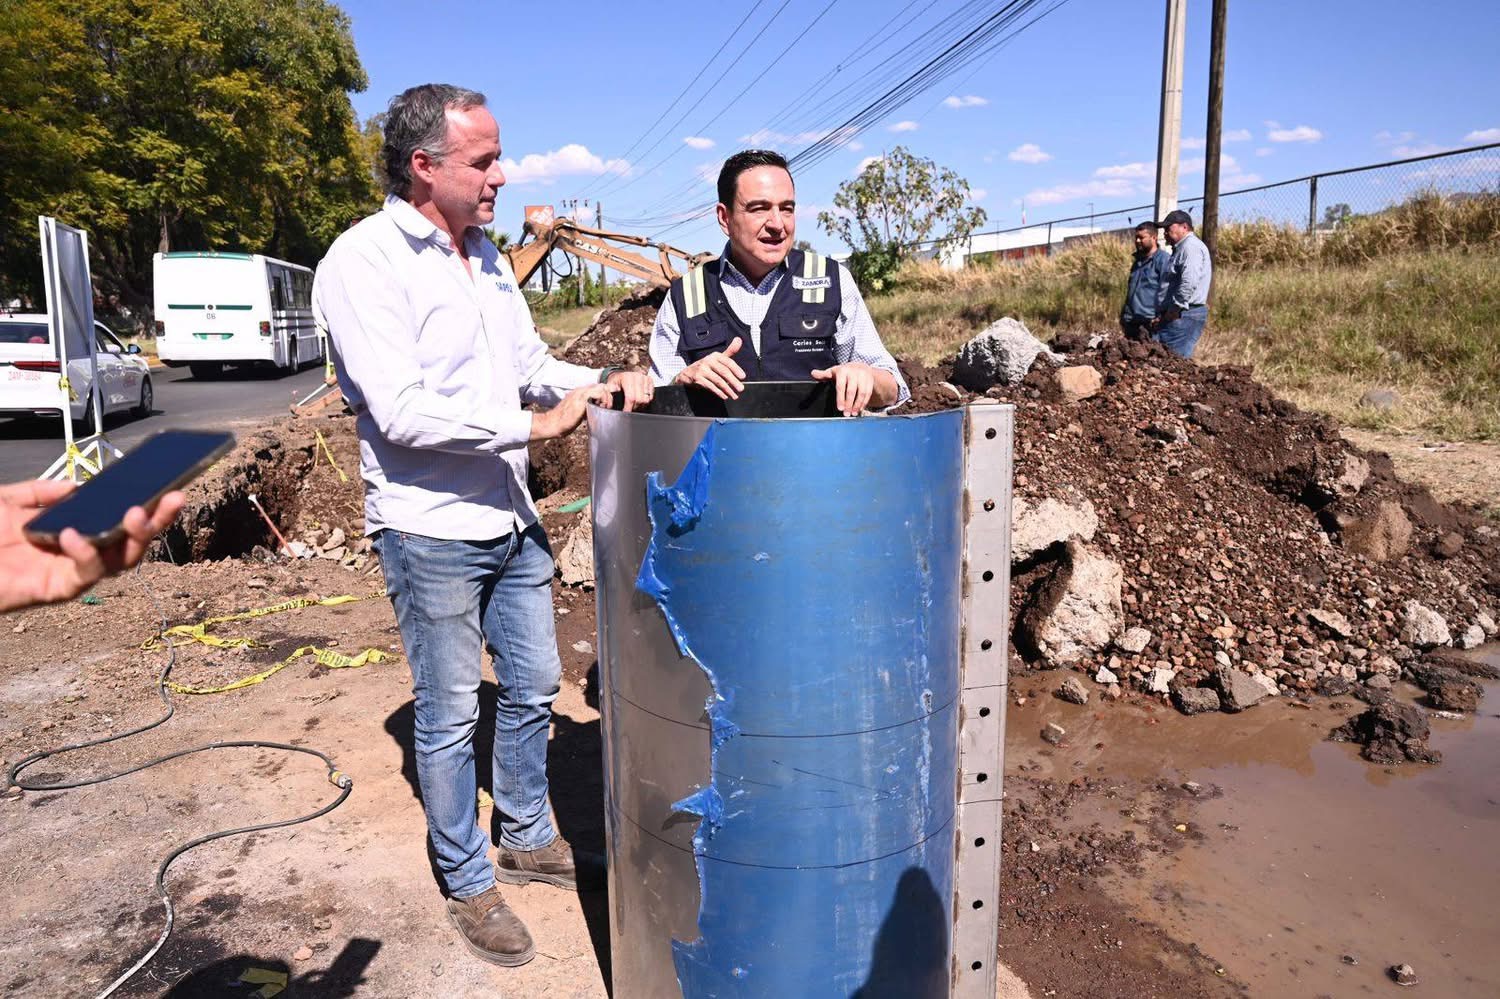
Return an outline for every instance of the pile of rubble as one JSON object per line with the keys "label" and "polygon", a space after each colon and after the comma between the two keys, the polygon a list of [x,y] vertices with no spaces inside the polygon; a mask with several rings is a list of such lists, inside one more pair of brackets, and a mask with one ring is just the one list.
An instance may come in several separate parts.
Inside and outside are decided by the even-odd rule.
{"label": "pile of rubble", "polygon": [[[1500,532],[1473,513],[1436,502],[1425,490],[1398,480],[1386,455],[1361,452],[1342,439],[1335,423],[1276,397],[1242,368],[1203,366],[1116,334],[1064,335],[1045,346],[1015,320],[1002,320],[967,344],[949,366],[903,365],[914,395],[905,413],[944,410],[984,396],[1016,404],[1012,611],[1016,669],[1069,669],[1087,675],[1107,698],[1131,689],[1169,698],[1183,711],[1241,710],[1267,697],[1308,692],[1363,692],[1374,700],[1398,678],[1416,679],[1422,653],[1435,648],[1476,646],[1500,632]],[[596,365],[643,357],[656,303],[646,297],[582,335],[564,355]],[[535,451],[539,480],[564,481],[581,495],[582,439]]]}

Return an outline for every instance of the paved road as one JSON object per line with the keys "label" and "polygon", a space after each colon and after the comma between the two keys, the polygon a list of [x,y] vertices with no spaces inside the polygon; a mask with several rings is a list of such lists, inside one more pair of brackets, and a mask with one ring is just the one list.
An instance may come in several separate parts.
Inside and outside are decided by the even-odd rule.
{"label": "paved road", "polygon": [[[117,447],[127,452],[143,438],[158,431],[172,428],[242,430],[276,416],[286,415],[290,405],[313,390],[321,381],[324,368],[321,364],[294,375],[231,371],[216,381],[198,381],[184,368],[152,368],[155,411],[143,420],[118,413],[105,421],[106,436]],[[39,475],[62,453],[61,421],[55,420],[0,420],[0,482],[10,482]]]}

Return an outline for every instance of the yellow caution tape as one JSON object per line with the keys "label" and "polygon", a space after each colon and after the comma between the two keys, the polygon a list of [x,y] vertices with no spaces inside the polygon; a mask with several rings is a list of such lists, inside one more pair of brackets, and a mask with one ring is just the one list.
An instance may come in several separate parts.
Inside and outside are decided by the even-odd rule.
{"label": "yellow caution tape", "polygon": [[315,432],[317,442],[320,446],[329,463],[337,473],[342,483],[348,483],[348,477],[335,460],[325,439],[320,430]]}
{"label": "yellow caution tape", "polygon": [[59,388],[67,392],[69,396],[70,401],[77,401],[79,397],[73,388],[69,379],[65,374],[59,377]]}
{"label": "yellow caution tape", "polygon": [[[260,673],[238,679],[227,684],[211,687],[196,687],[167,680],[168,688],[179,694],[204,695],[231,691],[259,684],[305,656],[313,655],[317,663],[331,669],[342,668],[358,668],[370,663],[379,663],[388,658],[388,654],[375,649],[367,649],[353,658],[334,651],[313,646],[306,646],[298,649],[283,660]],[[250,640],[241,640],[253,644]]]}
{"label": "yellow caution tape", "polygon": [[[211,633],[209,629],[218,624],[262,617],[312,606],[335,606],[384,596],[378,591],[364,596],[342,595],[318,599],[296,598],[274,605],[207,619],[195,624],[175,625],[145,640],[141,646],[141,650],[152,651],[163,647],[168,636],[220,648],[265,648],[266,644],[249,637],[222,637]],[[198,687],[167,681],[168,688],[180,694],[212,694],[245,688],[262,682],[301,658],[312,655],[317,663],[331,669],[361,667],[369,663],[379,663],[390,657],[388,653],[375,649],[368,649],[352,657],[332,650],[315,646],[302,646],[278,663],[259,673],[216,687]]]}

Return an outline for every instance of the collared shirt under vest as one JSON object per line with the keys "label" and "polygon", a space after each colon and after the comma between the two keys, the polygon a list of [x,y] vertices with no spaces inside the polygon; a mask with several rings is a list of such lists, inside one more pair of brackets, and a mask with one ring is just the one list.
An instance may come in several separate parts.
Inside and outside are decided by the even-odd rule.
{"label": "collared shirt under vest", "polygon": [[673,281],[669,292],[680,329],[678,352],[688,365],[713,352],[723,351],[736,336],[743,342],[735,358],[750,380],[808,380],[813,370],[837,365],[834,336],[840,312],[840,274],[837,264],[814,252],[791,250],[785,264],[787,271],[773,292],[760,328],[759,345],[754,342],[749,325],[730,308],[720,284],[719,261],[691,269],[688,274]]}

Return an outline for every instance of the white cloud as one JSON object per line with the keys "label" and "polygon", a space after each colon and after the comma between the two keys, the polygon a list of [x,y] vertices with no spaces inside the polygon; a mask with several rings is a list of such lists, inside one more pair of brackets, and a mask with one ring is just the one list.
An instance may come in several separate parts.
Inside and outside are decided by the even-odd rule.
{"label": "white cloud", "polygon": [[1012,161],[1030,164],[1037,164],[1052,160],[1052,155],[1047,153],[1034,143],[1025,143],[1008,153],[1008,158]]}
{"label": "white cloud", "polygon": [[1464,142],[1482,143],[1500,142],[1500,128],[1491,128],[1472,131],[1464,136]]}
{"label": "white cloud", "polygon": [[689,147],[696,150],[705,150],[715,147],[715,141],[710,138],[698,136],[686,136],[682,141]]}
{"label": "white cloud", "polygon": [[953,95],[945,98],[942,103],[946,108],[956,109],[985,106],[989,104],[988,99],[975,95],[965,95],[961,96]]}
{"label": "white cloud", "polygon": [[970,188],[969,195],[970,202],[978,202],[984,199],[988,193],[987,189],[983,188]]}
{"label": "white cloud", "polygon": [[1262,176],[1253,172],[1221,177],[1221,189],[1228,191],[1258,185],[1263,182]]}
{"label": "white cloud", "polygon": [[1181,140],[1180,145],[1182,149],[1191,150],[1204,148],[1206,144],[1206,140],[1202,137],[1188,137]]}
{"label": "white cloud", "polygon": [[[1179,160],[1179,174],[1191,174],[1202,173],[1206,167],[1206,157],[1193,157]],[[1233,156],[1226,154],[1221,154],[1220,161],[1220,169],[1221,177],[1239,172],[1239,165]]]}
{"label": "white cloud", "polygon": [[1416,138],[1416,133],[1409,131],[1403,131],[1398,133],[1394,133],[1388,130],[1382,130],[1374,136],[1375,143],[1386,145],[1397,143],[1408,143]]}
{"label": "white cloud", "polygon": [[846,146],[850,151],[858,152],[863,150],[864,144],[856,140],[847,143]]}
{"label": "white cloud", "polygon": [[1275,151],[1269,147],[1260,147],[1255,150],[1255,155],[1259,157],[1271,156]]}
{"label": "white cloud", "polygon": [[1247,129],[1234,129],[1222,133],[1222,141],[1227,143],[1249,141],[1252,139],[1252,133]]}
{"label": "white cloud", "polygon": [[629,174],[630,163],[623,159],[603,159],[581,144],[571,143],[543,154],[532,153],[523,156],[519,162],[511,159],[502,160],[502,169],[509,184],[539,183],[547,185],[564,176],[595,176],[603,174]]}
{"label": "white cloud", "polygon": [[903,120],[888,126],[888,130],[894,133],[903,133],[916,131],[920,127],[918,122],[911,120]]}
{"label": "white cloud", "polygon": [[1071,184],[1063,184],[1048,188],[1035,189],[1026,194],[1024,201],[1033,206],[1040,206],[1087,198],[1128,198],[1140,193],[1135,185],[1127,178],[1109,178]]}
{"label": "white cloud", "polygon": [[1323,133],[1319,130],[1303,123],[1292,128],[1284,128],[1274,121],[1265,122],[1268,129],[1267,137],[1269,141],[1276,143],[1303,142],[1317,142],[1323,138]]}
{"label": "white cloud", "polygon": [[1154,163],[1134,162],[1132,163],[1104,166],[1096,169],[1093,175],[1098,178],[1111,178],[1144,179],[1154,176]]}
{"label": "white cloud", "polygon": [[1447,151],[1452,147],[1431,143],[1421,143],[1413,145],[1406,144],[1395,146],[1390,150],[1393,155],[1404,158],[1426,156]]}

